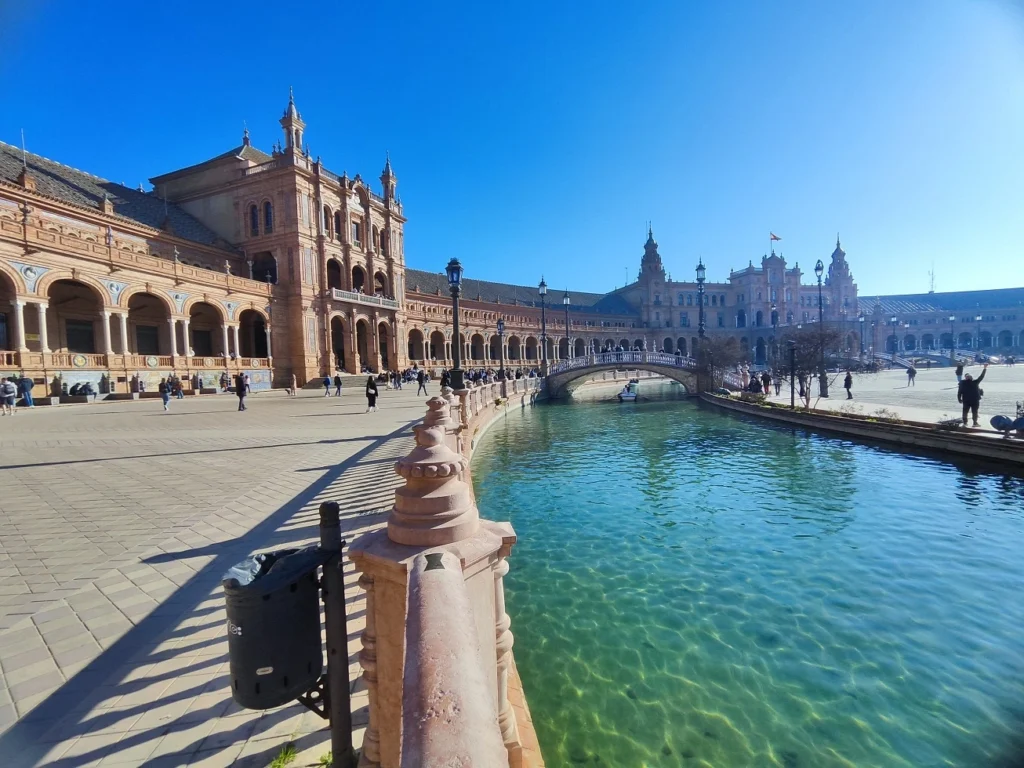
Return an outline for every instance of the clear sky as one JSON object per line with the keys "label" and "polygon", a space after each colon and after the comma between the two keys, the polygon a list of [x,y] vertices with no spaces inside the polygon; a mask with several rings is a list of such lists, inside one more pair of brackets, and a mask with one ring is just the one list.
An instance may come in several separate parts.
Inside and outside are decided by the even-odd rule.
{"label": "clear sky", "polygon": [[311,149],[332,170],[377,179],[389,149],[407,214],[406,261],[414,268],[439,270],[452,255],[463,260],[467,276],[534,283],[544,274],[551,286],[604,291],[635,277],[650,219],[666,266],[675,279],[690,279],[701,254],[714,281],[766,252],[770,229],[782,237],[781,254],[810,272],[817,257],[827,261],[838,230],[862,294],[926,291],[933,262],[938,291],[1024,285],[1024,4],[991,0],[865,0],[857,3],[667,2],[378,3],[76,2],[0,0],[0,139],[16,145],[24,127],[29,150],[129,185],[238,146],[245,119],[256,145],[268,151],[281,134],[277,121],[293,84]]}

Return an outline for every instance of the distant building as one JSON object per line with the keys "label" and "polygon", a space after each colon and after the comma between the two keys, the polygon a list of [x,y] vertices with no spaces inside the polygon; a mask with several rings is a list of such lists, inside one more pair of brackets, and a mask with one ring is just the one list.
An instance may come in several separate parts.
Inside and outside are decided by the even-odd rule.
{"label": "distant building", "polygon": [[[390,159],[386,157],[377,192],[362,176],[333,173],[305,147],[305,123],[291,96],[280,120],[283,137],[268,153],[253,147],[246,130],[240,145],[204,162],[152,178],[152,192],[132,189],[0,142],[0,373],[22,371],[53,389],[91,380],[102,393],[150,388],[172,372],[214,387],[223,373],[249,372],[256,387],[317,379],[326,372],[400,369],[412,365],[451,366],[453,343],[461,344],[466,367],[496,366],[502,356],[511,367],[535,367],[542,358],[542,311],[536,286],[464,280],[460,340],[453,342],[449,290],[443,274],[406,269],[404,245],[405,212]],[[948,346],[1019,349],[1024,331],[1024,289],[861,299],[838,238],[821,285],[824,321],[845,325],[849,349],[859,348],[862,328],[866,347],[907,352]],[[616,347],[637,347],[687,355],[696,343],[699,310],[696,282],[672,280],[666,273],[653,232],[649,231],[636,281],[604,295],[552,289],[546,299],[547,358],[553,360]],[[803,272],[773,251],[719,283],[705,283],[704,306],[707,333],[735,335],[756,363],[769,361],[779,327],[818,322],[818,285],[802,283]],[[499,317],[507,328],[502,346],[495,330]]]}

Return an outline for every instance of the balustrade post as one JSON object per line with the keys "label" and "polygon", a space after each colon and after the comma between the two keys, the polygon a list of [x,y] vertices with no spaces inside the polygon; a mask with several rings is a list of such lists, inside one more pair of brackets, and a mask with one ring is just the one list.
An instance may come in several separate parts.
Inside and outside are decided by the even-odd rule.
{"label": "balustrade post", "polygon": [[374,577],[364,571],[359,578],[359,586],[364,590],[366,602],[365,627],[361,637],[362,648],[359,654],[359,661],[363,671],[362,678],[367,687],[368,699],[368,720],[359,762],[359,768],[379,768],[381,759],[380,749],[377,662],[377,637]]}
{"label": "balustrade post", "polygon": [[498,552],[498,558],[493,567],[494,579],[494,595],[496,622],[495,627],[495,635],[497,658],[497,690],[498,720],[504,744],[510,752],[519,747],[519,734],[514,712],[508,697],[508,678],[512,660],[511,652],[514,639],[510,629],[510,618],[506,611],[503,583],[503,577],[510,571],[506,558],[508,552],[503,550]]}
{"label": "balustrade post", "polygon": [[170,346],[170,353],[172,357],[177,356],[176,321],[173,317],[168,319]]}

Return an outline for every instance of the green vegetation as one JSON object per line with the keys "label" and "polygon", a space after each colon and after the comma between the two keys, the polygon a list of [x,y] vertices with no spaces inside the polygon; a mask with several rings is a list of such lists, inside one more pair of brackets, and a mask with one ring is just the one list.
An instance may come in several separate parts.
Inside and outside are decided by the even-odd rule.
{"label": "green vegetation", "polygon": [[297,756],[297,752],[294,744],[290,742],[283,746],[278,754],[270,764],[268,768],[284,768],[293,762]]}

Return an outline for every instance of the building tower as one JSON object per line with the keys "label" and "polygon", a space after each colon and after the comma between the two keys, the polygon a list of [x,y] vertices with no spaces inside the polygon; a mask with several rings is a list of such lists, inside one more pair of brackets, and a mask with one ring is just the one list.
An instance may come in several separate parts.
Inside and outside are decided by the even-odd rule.
{"label": "building tower", "polygon": [[286,151],[291,150],[301,153],[305,124],[295,104],[292,87],[289,91],[289,102],[280,123],[284,131]]}
{"label": "building tower", "polygon": [[391,167],[389,153],[386,156],[386,162],[380,178],[383,190],[383,196],[385,201],[389,202],[394,199],[397,185],[397,178],[394,174]]}
{"label": "building tower", "polygon": [[852,319],[858,314],[857,293],[853,278],[837,233],[836,247],[832,254],[825,282],[830,300],[830,306],[826,308],[826,317],[830,316],[834,319]]}

